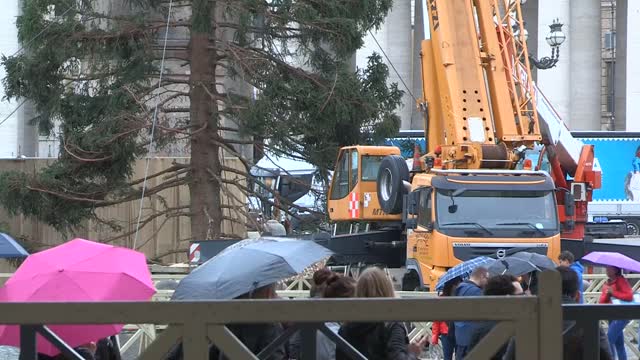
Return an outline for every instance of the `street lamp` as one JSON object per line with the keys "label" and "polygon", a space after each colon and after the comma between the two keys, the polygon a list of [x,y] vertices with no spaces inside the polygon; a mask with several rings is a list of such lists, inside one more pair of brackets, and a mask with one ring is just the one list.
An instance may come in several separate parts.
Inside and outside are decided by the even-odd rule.
{"label": "street lamp", "polygon": [[555,19],[551,25],[549,25],[550,29],[550,32],[545,39],[552,49],[551,57],[544,57],[539,60],[535,59],[532,55],[529,56],[530,62],[537,68],[543,70],[552,68],[556,66],[559,60],[559,47],[563,44],[566,39],[566,35],[562,32],[562,28],[563,24],[559,22],[559,19]]}
{"label": "street lamp", "polygon": [[[521,40],[523,42],[527,42],[528,40],[529,35],[527,29],[525,28],[524,27],[523,36]],[[514,36],[517,38],[521,37],[520,36],[520,28],[515,25],[514,24],[515,33],[514,31]],[[526,23],[523,24],[526,26]]]}

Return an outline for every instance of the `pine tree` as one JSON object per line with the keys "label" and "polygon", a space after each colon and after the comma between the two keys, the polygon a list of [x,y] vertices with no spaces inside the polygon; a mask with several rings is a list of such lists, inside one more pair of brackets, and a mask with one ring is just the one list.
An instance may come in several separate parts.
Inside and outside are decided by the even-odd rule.
{"label": "pine tree", "polygon": [[[179,216],[190,216],[193,239],[221,237],[223,189],[250,191],[222,178],[223,171],[234,171],[245,176],[253,163],[242,147],[267,144],[273,152],[297,155],[325,170],[331,167],[339,146],[376,141],[397,131],[400,119],[393,113],[403,95],[395,84],[387,85],[388,68],[377,54],[370,57],[367,67],[354,72],[348,65],[355,50],[362,46],[365,33],[381,24],[393,0],[121,0],[23,0],[23,12],[17,21],[19,38],[27,50],[15,56],[1,58],[7,73],[4,83],[8,99],[26,98],[34,103],[38,115],[34,120],[43,134],[50,134],[58,122],[62,154],[57,161],[34,176],[12,171],[0,174],[0,204],[11,212],[37,218],[64,232],[75,229],[88,219],[96,219],[95,209],[132,200],[141,197],[141,183],[131,179],[134,161],[147,155],[154,117],[153,150],[181,143],[188,146],[191,158],[188,164],[174,166],[150,177],[173,175],[159,185],[146,189],[145,196],[149,197],[167,188],[188,185],[191,201],[189,209],[171,209]],[[246,167],[242,170],[229,169],[220,161],[222,152],[239,158]],[[166,34],[170,34],[165,55],[166,67],[160,69]]]}

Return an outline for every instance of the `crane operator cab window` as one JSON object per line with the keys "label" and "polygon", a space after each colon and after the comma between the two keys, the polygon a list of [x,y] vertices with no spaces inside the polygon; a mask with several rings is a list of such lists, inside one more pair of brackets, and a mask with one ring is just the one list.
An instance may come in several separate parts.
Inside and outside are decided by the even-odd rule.
{"label": "crane operator cab window", "polygon": [[332,187],[330,199],[335,200],[344,198],[351,192],[358,182],[358,168],[359,164],[358,159],[359,155],[356,150],[346,150],[341,152],[338,161],[338,165],[333,176],[335,180]]}
{"label": "crane operator cab window", "polygon": [[350,191],[354,188],[358,181],[358,168],[359,164],[358,159],[359,155],[357,151],[356,150],[352,150],[351,152],[350,150],[351,158],[351,170],[350,175],[351,173]]}

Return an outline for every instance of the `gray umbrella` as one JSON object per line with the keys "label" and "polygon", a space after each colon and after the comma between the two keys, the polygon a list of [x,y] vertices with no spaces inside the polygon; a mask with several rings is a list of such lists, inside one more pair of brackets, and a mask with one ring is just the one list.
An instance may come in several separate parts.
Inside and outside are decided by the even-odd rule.
{"label": "gray umbrella", "polygon": [[263,238],[258,240],[247,241],[225,250],[198,267],[180,282],[173,295],[172,300],[197,300],[232,299],[262,287],[299,274],[309,267],[333,255],[330,251],[312,241],[304,240],[296,240]]}
{"label": "gray umbrella", "polygon": [[516,257],[511,256],[501,259],[497,260],[487,268],[491,276],[498,275],[509,274],[514,276],[518,276],[529,273],[535,271],[540,271],[540,269],[529,261],[518,258]]}
{"label": "gray umbrella", "polygon": [[557,265],[548,257],[544,255],[539,254],[530,252],[519,252],[510,256],[525,260],[530,262],[543,271],[546,270],[552,270],[556,269]]}

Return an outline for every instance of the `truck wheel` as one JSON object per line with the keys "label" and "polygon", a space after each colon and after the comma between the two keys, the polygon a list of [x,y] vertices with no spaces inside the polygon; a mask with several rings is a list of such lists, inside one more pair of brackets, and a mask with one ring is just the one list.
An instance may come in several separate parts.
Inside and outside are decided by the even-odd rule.
{"label": "truck wheel", "polygon": [[420,280],[418,274],[415,270],[409,270],[403,275],[402,282],[402,291],[414,291],[420,287]]}
{"label": "truck wheel", "polygon": [[387,214],[398,214],[402,213],[403,201],[403,196],[406,192],[403,181],[409,181],[409,170],[404,159],[396,155],[388,155],[382,161],[378,172],[377,183],[377,191],[378,197],[382,210]]}
{"label": "truck wheel", "polygon": [[631,221],[626,221],[627,230],[627,234],[630,235],[636,236],[640,235],[640,222],[636,220],[629,220]]}

